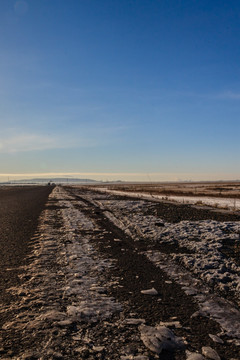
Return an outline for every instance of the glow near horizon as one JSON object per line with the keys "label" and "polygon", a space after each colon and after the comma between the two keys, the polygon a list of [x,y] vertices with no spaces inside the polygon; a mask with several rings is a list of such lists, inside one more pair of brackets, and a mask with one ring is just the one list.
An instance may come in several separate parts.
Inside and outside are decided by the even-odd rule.
{"label": "glow near horizon", "polygon": [[163,181],[177,181],[175,182],[184,181],[219,181],[223,180],[230,181],[238,180],[238,174],[229,174],[227,178],[225,174],[214,174],[214,176],[209,174],[196,174],[194,177],[193,174],[183,173],[147,173],[149,174],[143,173],[31,173],[17,174],[11,173],[9,174],[0,174],[0,181],[3,182],[14,180],[19,180],[37,178],[45,178],[49,179],[53,178],[62,177],[71,180],[71,178],[79,178],[83,179],[86,178],[99,181],[115,181],[119,180],[126,181],[152,182]]}
{"label": "glow near horizon", "polygon": [[239,136],[240,90],[239,71],[240,55],[238,51],[240,34],[239,20],[236,16],[240,11],[240,5],[231,0],[224,4],[216,0],[196,2],[187,0],[180,2],[176,0],[156,2],[147,0],[130,1],[124,0],[109,0],[82,2],[57,0],[36,2],[2,0],[0,4],[0,18],[2,29],[0,36],[0,74],[1,78],[0,93],[0,178],[13,174],[25,177],[29,174],[82,174],[115,179],[147,181],[149,176],[156,181],[178,180],[212,180],[240,178],[239,161],[240,147]]}

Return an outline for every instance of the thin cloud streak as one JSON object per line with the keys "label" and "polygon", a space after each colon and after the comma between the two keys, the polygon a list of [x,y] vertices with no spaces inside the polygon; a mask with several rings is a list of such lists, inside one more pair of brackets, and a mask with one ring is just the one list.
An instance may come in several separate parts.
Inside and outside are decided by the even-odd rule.
{"label": "thin cloud streak", "polygon": [[[86,123],[70,127],[66,132],[60,127],[54,126],[55,130],[52,129],[50,134],[44,132],[44,130],[39,131],[35,129],[26,128],[25,130],[21,128],[16,127],[8,128],[3,126],[0,135],[0,153],[12,153],[21,152],[40,151],[58,149],[68,149],[93,148],[115,142],[119,137],[129,129],[129,126],[120,124],[100,123]],[[42,123],[42,119],[38,117],[35,120],[35,124]],[[64,114],[62,120],[64,119],[66,123],[68,119]],[[50,118],[47,122],[51,123]]]}
{"label": "thin cloud streak", "polygon": [[23,135],[18,135],[7,137],[9,138],[4,138],[0,139],[0,152],[3,153],[10,153],[26,151],[43,150],[54,148],[58,145],[57,144],[56,139],[55,139],[51,137],[32,134],[21,134]]}
{"label": "thin cloud streak", "polygon": [[217,95],[216,96],[216,97],[221,99],[225,99],[240,100],[240,92],[237,92],[228,91],[221,93]]}
{"label": "thin cloud streak", "polygon": [[57,149],[84,148],[88,148],[97,146],[97,141],[92,136],[92,138],[84,136],[85,137],[76,136],[74,137],[70,134],[54,136],[45,135],[45,134],[24,133],[17,135],[15,134],[3,136],[0,137],[0,153],[14,153],[23,152],[40,151]]}
{"label": "thin cloud streak", "polygon": [[186,98],[190,97],[192,98],[207,99],[214,100],[212,99],[239,100],[240,98],[240,92],[236,92],[229,90],[227,90],[225,91],[213,93],[201,93],[190,91],[178,91],[170,92],[169,91],[168,96],[179,97],[186,97]]}

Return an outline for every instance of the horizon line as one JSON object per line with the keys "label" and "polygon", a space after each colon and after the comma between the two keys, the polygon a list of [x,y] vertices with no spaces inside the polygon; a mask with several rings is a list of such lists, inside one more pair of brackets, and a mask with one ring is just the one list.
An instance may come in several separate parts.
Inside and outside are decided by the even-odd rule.
{"label": "horizon line", "polygon": [[0,173],[0,181],[3,181],[3,178],[5,178],[4,182],[14,180],[22,180],[34,178],[40,178],[63,177],[70,180],[75,177],[84,177],[89,179],[90,176],[93,180],[105,182],[110,181],[115,181],[119,180],[124,181],[151,182],[195,182],[230,181],[240,181],[240,174],[210,173],[193,173],[187,172],[183,173],[145,172],[77,172],[41,172],[43,173],[35,172],[27,172],[25,173]]}

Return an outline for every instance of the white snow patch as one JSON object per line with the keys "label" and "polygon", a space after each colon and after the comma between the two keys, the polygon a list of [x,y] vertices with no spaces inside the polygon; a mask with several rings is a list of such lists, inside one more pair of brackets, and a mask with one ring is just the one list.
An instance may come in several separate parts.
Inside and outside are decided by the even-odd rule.
{"label": "white snow patch", "polygon": [[[235,300],[240,303],[240,268],[233,258],[225,257],[221,251],[224,242],[230,241],[236,243],[236,252],[240,247],[240,222],[219,222],[210,220],[198,221],[184,221],[174,224],[168,223],[153,215],[149,215],[148,209],[154,213],[154,203],[144,201],[142,197],[135,200],[118,200],[108,199],[105,192],[105,196],[99,195],[98,202],[105,211],[106,216],[117,226],[123,230],[135,240],[140,242],[143,237],[148,241],[158,242],[161,244],[179,248],[180,253],[161,254],[157,251],[150,251],[146,253],[147,257],[168,274],[170,278],[181,284],[182,287],[186,294],[192,296],[195,301],[199,304],[201,313],[214,319],[221,325],[223,333],[229,336],[240,338],[240,313],[231,303],[216,295],[211,295],[210,287],[218,291],[222,291],[226,294],[230,291],[235,296]],[[127,195],[124,191],[123,195]]]}
{"label": "white snow patch", "polygon": [[177,196],[171,195],[167,196],[157,195],[152,195],[148,193],[139,192],[128,192],[124,191],[114,190],[99,187],[95,190],[97,190],[103,193],[108,193],[117,195],[135,197],[139,199],[145,199],[153,201],[173,200],[181,203],[198,204],[206,205],[214,207],[227,208],[227,209],[240,210],[240,199],[233,198],[229,198],[201,196]]}
{"label": "white snow patch", "polygon": [[[224,242],[235,242],[235,251],[240,253],[240,222],[219,222],[211,220],[197,221],[184,221],[174,224],[164,222],[156,216],[149,215],[146,210],[154,209],[154,205],[148,202],[141,200],[122,200],[118,201],[112,200],[98,200],[106,210],[105,213],[106,217],[138,242],[143,238],[165,245],[176,246],[180,248],[180,253],[171,253],[172,260],[182,263],[181,265],[190,270],[205,282],[219,290],[227,292],[231,291],[240,302],[240,266],[230,257],[225,257],[221,251]],[[190,288],[188,292],[190,296],[193,290]],[[158,226],[162,224],[165,226]]]}
{"label": "white snow patch", "polygon": [[[222,333],[231,337],[240,338],[240,312],[228,301],[216,295],[212,294],[206,284],[204,285],[202,281],[193,277],[190,272],[173,263],[168,257],[168,256],[156,251],[148,251],[146,254],[148,258],[163,270],[178,283],[182,286],[183,290],[187,288],[194,289],[193,299],[197,302],[200,308],[199,315],[203,315],[208,316],[218,322],[222,328]],[[198,317],[198,313],[193,315]]]}

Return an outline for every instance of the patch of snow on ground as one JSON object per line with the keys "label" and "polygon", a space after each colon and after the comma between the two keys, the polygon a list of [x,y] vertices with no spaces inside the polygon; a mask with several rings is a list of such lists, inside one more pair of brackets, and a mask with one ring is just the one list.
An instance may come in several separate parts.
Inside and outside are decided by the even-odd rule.
{"label": "patch of snow on ground", "polygon": [[172,257],[179,262],[185,267],[193,272],[210,285],[215,287],[222,291],[232,291],[240,302],[240,267],[231,258],[227,258],[221,251],[223,241],[234,241],[237,246],[240,242],[240,222],[228,222],[220,223],[215,221],[207,220],[205,221],[185,221],[175,224],[170,224],[162,230],[158,241],[163,244],[167,244],[176,245],[180,248],[191,250],[188,252],[183,250],[182,253],[172,254]]}
{"label": "patch of snow on ground", "polygon": [[236,309],[232,303],[216,295],[212,294],[208,286],[198,279],[193,277],[191,273],[173,262],[169,256],[156,251],[149,251],[146,254],[148,258],[168,274],[172,278],[181,285],[186,294],[189,295],[189,290],[191,290],[191,295],[198,304],[200,308],[198,312],[193,314],[192,316],[206,316],[213,319],[220,324],[222,331],[220,335],[226,335],[240,340],[240,312]]}
{"label": "patch of snow on ground", "polygon": [[187,203],[191,204],[195,204],[208,205],[208,206],[224,208],[234,210],[240,210],[240,199],[230,198],[209,197],[205,196],[175,196],[171,195],[167,196],[157,195],[152,195],[148,193],[126,192],[127,191],[114,190],[98,187],[95,189],[104,193],[111,193],[116,195],[129,196],[138,198],[143,199],[151,199],[152,201],[165,200],[171,200],[187,204]]}
{"label": "patch of snow on ground", "polygon": [[[56,219],[56,213],[47,209],[42,214],[38,231],[34,238],[34,249],[30,256],[31,264],[23,268],[24,272],[21,276],[23,283],[21,288],[17,287],[9,289],[13,294],[21,295],[16,303],[12,304],[11,310],[15,310],[18,314],[14,319],[4,324],[3,329],[24,332],[26,337],[32,337],[32,332],[38,332],[39,336],[40,345],[41,356],[47,358],[49,351],[55,347],[64,337],[65,329],[75,322],[95,322],[101,319],[108,319],[115,313],[121,311],[121,306],[112,298],[107,296],[104,288],[99,282],[104,273],[111,265],[111,260],[101,259],[89,243],[89,238],[79,235],[78,230],[91,230],[97,226],[77,209],[74,206],[73,198],[61,188],[56,187],[48,199],[58,207],[57,216],[61,224],[60,228],[54,226]],[[0,311],[9,311],[9,306]]]}
{"label": "patch of snow on ground", "polygon": [[166,255],[155,250],[147,252],[148,258],[167,273],[171,277],[180,284],[187,295],[193,296],[195,300],[200,305],[201,313],[211,317],[220,324],[223,330],[222,334],[226,334],[236,338],[240,338],[240,314],[234,305],[218,296],[212,295],[212,287],[227,294],[230,289],[236,300],[240,303],[240,268],[236,263],[233,258],[226,257],[221,251],[223,241],[235,241],[238,246],[240,242],[240,222],[219,222],[210,220],[202,221],[183,221],[176,224],[165,223],[156,216],[146,214],[146,210],[152,207],[151,203],[140,200],[131,201],[131,200],[114,201],[114,200],[104,198],[99,200],[105,210],[105,214],[114,224],[118,226],[137,241],[142,238],[165,245],[170,245],[180,249],[180,251],[173,251]]}
{"label": "patch of snow on ground", "polygon": [[103,200],[102,204],[106,210],[104,213],[107,218],[133,238],[138,241],[144,238],[155,241],[161,244],[172,245],[181,249],[180,253],[171,253],[172,258],[197,275],[205,282],[219,290],[225,292],[232,291],[240,305],[240,268],[232,258],[227,258],[221,251],[223,241],[228,241],[235,242],[236,246],[236,251],[240,246],[240,222],[219,222],[210,220],[198,221],[184,221],[174,224],[165,222],[156,216],[144,214],[144,210],[150,209],[152,205],[141,200],[137,201],[124,200],[126,201]]}

